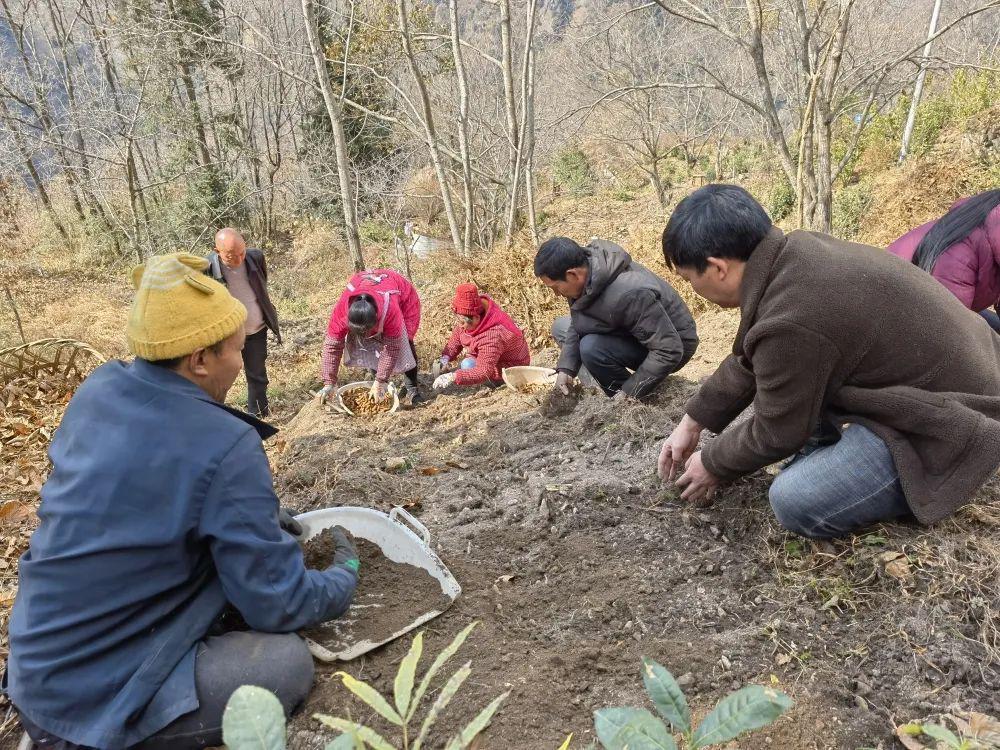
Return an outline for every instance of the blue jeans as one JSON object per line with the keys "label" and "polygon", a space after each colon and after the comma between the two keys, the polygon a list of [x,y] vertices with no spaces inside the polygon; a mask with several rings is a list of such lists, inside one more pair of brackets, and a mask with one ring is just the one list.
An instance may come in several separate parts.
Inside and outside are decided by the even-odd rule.
{"label": "blue jeans", "polygon": [[770,504],[780,524],[792,532],[811,538],[824,539],[842,536],[875,523],[911,516],[892,456],[885,442],[867,428],[853,423],[844,430],[839,441],[793,459],[772,483],[769,493]]}
{"label": "blue jeans", "polygon": [[1000,316],[992,309],[984,309],[979,313],[988,323],[994,331],[1000,333]]}

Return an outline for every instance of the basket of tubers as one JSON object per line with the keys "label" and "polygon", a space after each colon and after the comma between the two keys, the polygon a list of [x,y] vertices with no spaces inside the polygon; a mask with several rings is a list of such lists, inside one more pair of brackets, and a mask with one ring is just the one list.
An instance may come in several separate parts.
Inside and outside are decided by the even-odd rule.
{"label": "basket of tubers", "polygon": [[370,392],[374,381],[359,381],[339,387],[336,391],[336,402],[338,409],[353,416],[372,416],[383,413],[392,413],[397,411],[400,405],[397,388],[390,382],[385,397],[379,403],[372,399]]}

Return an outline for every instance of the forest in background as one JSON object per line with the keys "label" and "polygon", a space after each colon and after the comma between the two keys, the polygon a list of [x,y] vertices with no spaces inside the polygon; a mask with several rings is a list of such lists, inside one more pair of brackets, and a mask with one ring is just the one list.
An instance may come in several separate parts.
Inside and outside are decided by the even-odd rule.
{"label": "forest in background", "polygon": [[[469,257],[522,234],[533,240],[545,231],[547,201],[604,190],[623,198],[648,188],[665,211],[689,185],[715,180],[750,182],[777,220],[851,236],[866,205],[865,175],[895,164],[915,82],[924,69],[928,90],[915,122],[909,154],[931,150],[944,126],[997,105],[1000,0],[944,2],[929,51],[925,47],[932,4],[924,0],[794,0],[606,2],[353,0],[323,4],[312,0],[1,0],[0,37],[5,64],[0,77],[0,213],[5,253],[52,248],[90,266],[122,266],[158,252],[206,247],[216,226],[235,223],[263,246],[280,244],[304,224],[332,223],[339,238],[331,253],[347,254],[355,268],[365,265],[364,247],[392,248],[407,220]],[[995,145],[987,135],[970,191],[998,181]]]}

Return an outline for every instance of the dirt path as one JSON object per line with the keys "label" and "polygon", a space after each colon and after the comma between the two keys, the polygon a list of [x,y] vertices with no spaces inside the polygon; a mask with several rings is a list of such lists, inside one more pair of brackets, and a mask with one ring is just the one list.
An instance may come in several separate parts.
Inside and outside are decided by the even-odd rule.
{"label": "dirt path", "polygon": [[[600,396],[586,397],[569,416],[549,420],[537,412],[542,397],[497,390],[440,396],[419,410],[355,421],[308,404],[281,436],[276,458],[279,496],[303,510],[345,503],[387,508],[405,502],[431,530],[436,549],[465,589],[453,607],[427,627],[425,654],[435,653],[471,620],[480,622],[453,665],[472,659],[473,675],[447,711],[433,748],[502,691],[513,691],[482,740],[481,748],[556,748],[570,731],[584,747],[592,735],[592,710],[611,704],[646,705],[637,668],[642,655],[658,659],[685,683],[696,714],[706,712],[727,692],[750,682],[778,685],[797,701],[791,713],[771,728],[739,742],[739,748],[851,748],[890,746],[892,725],[956,705],[996,714],[1000,709],[997,630],[998,507],[981,505],[930,531],[907,525],[882,526],[866,536],[835,544],[811,545],[777,530],[766,504],[767,473],[731,485],[711,509],[691,509],[678,502],[654,477],[655,456],[696,383],[679,377],[665,387],[656,404],[621,407]],[[321,748],[332,735],[309,717],[315,710],[365,721],[392,736],[387,726],[347,693],[329,667],[321,667],[307,710],[292,722],[290,748]],[[404,639],[346,665],[346,669],[391,696],[394,673],[409,644]],[[387,458],[407,457],[412,468],[400,473],[384,471]],[[982,497],[1000,495],[994,485]]]}

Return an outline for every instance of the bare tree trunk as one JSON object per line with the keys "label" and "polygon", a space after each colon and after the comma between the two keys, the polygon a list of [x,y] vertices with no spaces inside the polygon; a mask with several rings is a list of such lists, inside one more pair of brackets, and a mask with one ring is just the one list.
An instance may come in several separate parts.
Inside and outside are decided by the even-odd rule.
{"label": "bare tree trunk", "polygon": [[458,0],[449,0],[452,52],[456,70],[456,75],[459,94],[459,148],[462,161],[463,183],[465,210],[463,229],[464,252],[470,253],[473,245],[473,230],[475,218],[475,210],[468,126],[468,105],[469,99],[467,77],[462,54],[459,32]]}
{"label": "bare tree trunk", "polygon": [[506,232],[505,236],[506,244],[510,246],[515,227],[518,204],[519,188],[526,159],[525,146],[527,138],[528,119],[527,102],[529,86],[529,65],[531,55],[537,5],[537,0],[529,0],[526,9],[527,14],[524,51],[521,66],[521,112],[520,121],[517,125],[517,134],[515,142],[511,199],[508,208]]}
{"label": "bare tree trunk", "polygon": [[0,109],[3,115],[4,122],[11,134],[18,151],[24,162],[25,168],[33,184],[41,202],[54,226],[66,242],[70,242],[69,234],[60,220],[53,206],[43,181],[33,162],[32,156],[25,143],[21,133],[12,119],[5,99],[0,98]]}
{"label": "bare tree trunk", "polygon": [[513,219],[516,209],[519,184],[514,174],[519,160],[520,147],[513,79],[511,15],[510,0],[499,0],[501,41],[501,67],[504,89],[504,97],[508,144],[508,172],[509,178],[508,189],[509,199],[505,237],[505,241],[509,246],[513,233]]}
{"label": "bare tree trunk", "polygon": [[351,169],[343,123],[340,103],[334,93],[320,40],[313,4],[313,0],[300,0],[305,19],[308,42],[334,138],[338,177],[348,250],[356,271],[362,271],[365,266],[363,258],[354,207]]}
{"label": "bare tree trunk", "polygon": [[207,136],[192,76],[191,64],[181,60],[179,67],[181,72],[181,80],[191,113],[195,129],[197,147],[202,166],[207,166],[212,163],[207,140]]}
{"label": "bare tree trunk", "polygon": [[900,153],[898,159],[901,164],[906,158],[916,118],[917,110],[920,102],[927,66],[927,59],[930,53],[932,43],[936,30],[942,4],[941,0],[935,0],[928,30],[928,39],[923,49],[922,57],[910,107],[903,135]]}
{"label": "bare tree trunk", "polygon": [[523,146],[525,153],[525,185],[529,226],[533,243],[537,246],[539,239],[535,203],[534,180],[535,115],[534,99],[535,95],[535,52],[531,49],[532,37],[529,33],[528,41],[529,47],[526,96],[524,106],[526,126],[526,138]]}
{"label": "bare tree trunk", "polygon": [[433,116],[433,112],[429,94],[414,53],[409,27],[407,0],[397,0],[398,21],[405,54],[419,93],[421,104],[425,137],[436,176],[439,182],[441,194],[455,249],[462,255],[466,252],[463,242],[463,236],[458,224],[447,175],[443,166]]}

